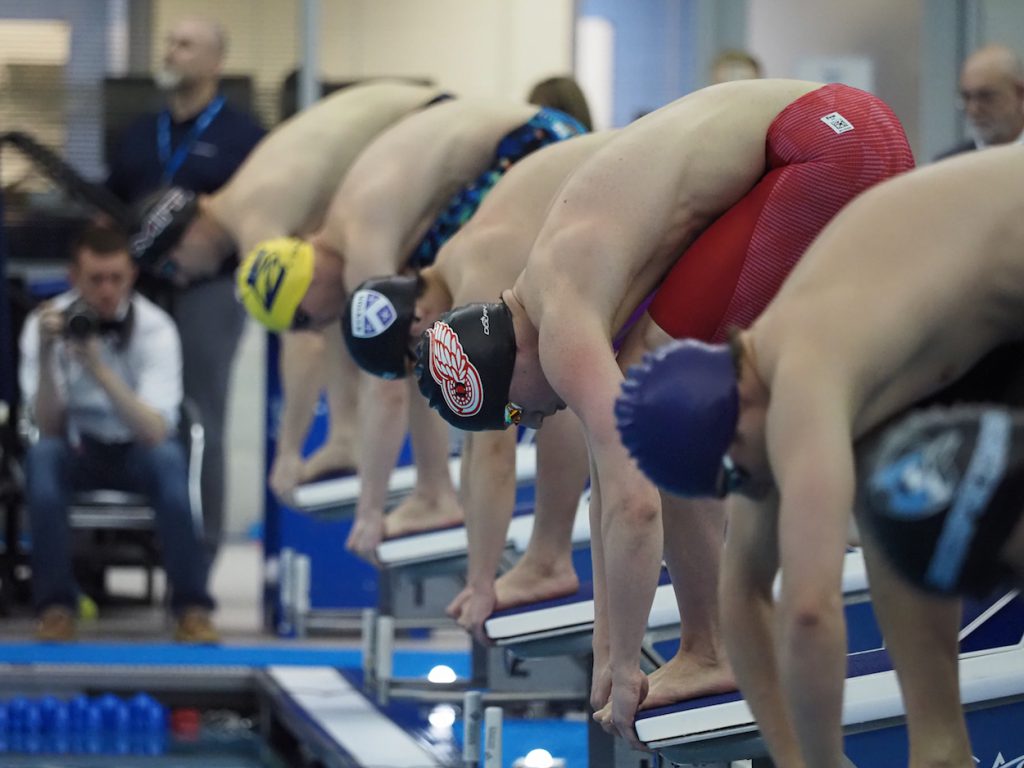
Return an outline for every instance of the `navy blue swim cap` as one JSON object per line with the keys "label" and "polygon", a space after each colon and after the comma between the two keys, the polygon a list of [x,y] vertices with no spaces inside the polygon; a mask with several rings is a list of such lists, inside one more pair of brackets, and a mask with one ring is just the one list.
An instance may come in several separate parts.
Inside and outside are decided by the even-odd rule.
{"label": "navy blue swim cap", "polygon": [[615,415],[623,443],[644,473],[658,486],[674,494],[686,497],[714,497],[722,494],[719,481],[723,459],[735,434],[739,412],[737,376],[732,353],[727,345],[711,345],[693,340],[673,342],[645,356],[642,363],[629,369],[615,406]]}

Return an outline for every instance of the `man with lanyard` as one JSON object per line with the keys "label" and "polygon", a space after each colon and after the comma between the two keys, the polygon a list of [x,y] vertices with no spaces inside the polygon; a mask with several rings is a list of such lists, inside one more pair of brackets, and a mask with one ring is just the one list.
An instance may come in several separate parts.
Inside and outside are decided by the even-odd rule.
{"label": "man with lanyard", "polygon": [[[185,18],[173,25],[167,36],[162,70],[156,74],[157,83],[168,93],[168,107],[159,113],[144,115],[123,133],[110,161],[109,189],[128,203],[133,203],[156,190],[172,184],[200,193],[211,193],[224,185],[265,132],[249,115],[232,107],[217,90],[227,44],[224,30],[218,23],[200,18]],[[228,268],[212,279],[181,286],[168,295],[168,285],[151,286],[170,306],[183,343],[185,393],[199,408],[206,432],[202,497],[209,547],[215,551],[221,532],[223,516],[223,429],[231,364],[244,324],[244,314],[234,301]],[[212,326],[221,330],[215,334],[207,332]]]}

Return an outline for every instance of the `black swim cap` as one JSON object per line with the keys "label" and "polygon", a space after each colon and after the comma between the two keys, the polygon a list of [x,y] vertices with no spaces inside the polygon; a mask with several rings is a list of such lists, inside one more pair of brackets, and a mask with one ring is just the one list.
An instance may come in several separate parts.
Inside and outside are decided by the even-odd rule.
{"label": "black swim cap", "polygon": [[134,259],[144,267],[153,271],[163,271],[165,257],[175,247],[189,225],[199,212],[198,198],[194,192],[178,187],[170,187],[158,191],[144,198],[137,207],[135,216],[136,230],[131,240],[131,252]]}
{"label": "black swim cap", "polygon": [[509,403],[509,389],[516,357],[516,344],[511,311],[503,302],[467,305],[448,312],[424,334],[418,346],[415,371],[421,392],[449,424],[465,431],[501,430],[506,428],[506,408]]}
{"label": "black swim cap", "polygon": [[394,275],[369,279],[361,284],[351,295],[341,318],[343,336],[349,352],[359,367],[368,372],[386,379],[405,378],[409,331],[414,319],[419,280],[416,276],[402,276]]}
{"label": "black swim cap", "polygon": [[1024,448],[1012,412],[997,406],[960,406],[913,413],[857,449],[868,458],[861,461],[859,516],[895,569],[910,582],[930,592],[983,597],[1011,578],[999,555],[1021,517],[1021,499],[1024,494]]}

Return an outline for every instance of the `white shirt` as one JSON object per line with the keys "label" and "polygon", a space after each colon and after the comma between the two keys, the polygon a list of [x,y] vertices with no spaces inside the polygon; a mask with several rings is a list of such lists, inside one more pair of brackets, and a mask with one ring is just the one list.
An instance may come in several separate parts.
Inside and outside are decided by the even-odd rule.
{"label": "white shirt", "polygon": [[[176,429],[182,398],[182,362],[180,338],[173,321],[167,313],[141,295],[134,293],[132,300],[134,317],[129,341],[120,349],[110,335],[101,337],[101,358],[132,390],[142,402],[159,412],[170,430]],[[108,395],[93,377],[69,352],[63,339],[57,339],[52,348],[54,377],[58,392],[66,407],[66,421],[69,436],[86,435],[105,442],[132,442],[137,437],[115,409]],[[20,339],[19,380],[23,402],[33,410],[39,382],[39,312],[37,308],[26,319]],[[53,301],[57,309],[64,309],[78,297],[77,291],[71,290],[56,297]]]}

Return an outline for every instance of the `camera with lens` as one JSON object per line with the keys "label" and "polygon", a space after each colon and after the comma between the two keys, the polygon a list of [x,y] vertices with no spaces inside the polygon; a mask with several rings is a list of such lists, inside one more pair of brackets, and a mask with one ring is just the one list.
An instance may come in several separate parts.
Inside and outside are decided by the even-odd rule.
{"label": "camera with lens", "polygon": [[100,318],[84,301],[78,300],[69,305],[64,311],[64,318],[65,322],[64,335],[70,339],[82,340],[99,333],[101,328]]}

